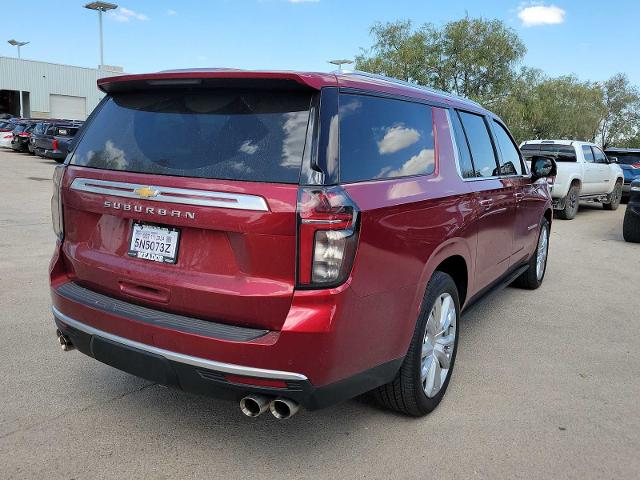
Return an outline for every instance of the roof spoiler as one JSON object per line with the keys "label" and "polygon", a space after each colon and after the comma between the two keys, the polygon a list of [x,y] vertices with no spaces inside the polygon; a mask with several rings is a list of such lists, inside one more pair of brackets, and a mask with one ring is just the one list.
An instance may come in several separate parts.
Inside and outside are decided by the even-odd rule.
{"label": "roof spoiler", "polygon": [[149,74],[125,75],[101,78],[97,82],[99,89],[106,93],[173,88],[235,88],[285,90],[318,90],[329,81],[337,83],[334,75],[328,74],[321,83],[317,76],[291,72],[262,72],[235,70],[212,70],[171,71]]}

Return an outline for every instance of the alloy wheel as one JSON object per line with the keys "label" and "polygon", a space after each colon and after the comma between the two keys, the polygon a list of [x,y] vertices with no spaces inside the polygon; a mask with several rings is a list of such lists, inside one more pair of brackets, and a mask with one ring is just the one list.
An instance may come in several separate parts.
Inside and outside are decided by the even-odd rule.
{"label": "alloy wheel", "polygon": [[545,226],[543,226],[539,239],[537,250],[536,267],[536,273],[538,281],[540,281],[544,274],[547,260],[549,237],[548,228]]}
{"label": "alloy wheel", "polygon": [[444,292],[436,300],[427,320],[426,331],[423,339],[422,350],[421,375],[422,386],[427,397],[432,398],[438,394],[447,378],[455,345],[455,341],[457,330],[457,313],[454,300],[450,294]]}

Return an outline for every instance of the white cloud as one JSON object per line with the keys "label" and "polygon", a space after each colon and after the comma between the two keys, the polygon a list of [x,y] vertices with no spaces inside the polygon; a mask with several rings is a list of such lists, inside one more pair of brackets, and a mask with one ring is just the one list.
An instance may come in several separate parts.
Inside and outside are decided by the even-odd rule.
{"label": "white cloud", "polygon": [[243,142],[239,149],[239,151],[245,153],[249,155],[253,155],[254,154],[258,151],[259,147],[258,146],[253,144],[252,140],[248,140],[244,142]]}
{"label": "white cloud", "polygon": [[394,127],[388,128],[382,140],[377,142],[380,155],[395,153],[417,142],[420,138],[420,133],[415,129],[407,128],[401,125],[399,125]]}
{"label": "white cloud", "polygon": [[122,22],[128,22],[132,20],[146,21],[150,18],[145,14],[136,12],[125,7],[120,8],[109,12],[110,17],[117,21]]}
{"label": "white cloud", "polygon": [[377,177],[380,178],[389,178],[415,175],[427,173],[433,171],[435,163],[434,160],[434,150],[424,148],[418,154],[412,157],[398,169],[392,170],[388,167],[383,168]]}
{"label": "white cloud", "polygon": [[521,20],[524,27],[529,27],[543,25],[549,25],[560,24],[564,22],[566,14],[566,11],[555,5],[534,4],[527,6],[521,5],[518,10],[518,18]]}
{"label": "white cloud", "polygon": [[173,16],[177,15],[177,11],[173,10],[174,9],[170,9],[167,11],[167,15],[172,16]]}
{"label": "white cloud", "polygon": [[305,111],[301,112],[289,112],[285,114],[286,120],[283,126],[283,131],[284,135],[283,144],[281,166],[289,168],[300,168],[300,160],[303,155],[304,146],[306,138],[306,133],[309,114]]}

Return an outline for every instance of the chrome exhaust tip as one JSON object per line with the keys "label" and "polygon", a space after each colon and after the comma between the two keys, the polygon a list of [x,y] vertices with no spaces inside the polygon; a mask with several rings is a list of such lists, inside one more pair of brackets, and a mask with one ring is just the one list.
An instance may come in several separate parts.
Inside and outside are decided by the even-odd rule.
{"label": "chrome exhaust tip", "polygon": [[295,415],[299,409],[299,404],[292,400],[284,398],[277,398],[270,402],[269,407],[271,412],[274,417],[280,420],[288,419]]}
{"label": "chrome exhaust tip", "polygon": [[242,413],[248,417],[257,417],[269,409],[270,398],[261,395],[253,394],[242,398],[239,403]]}
{"label": "chrome exhaust tip", "polygon": [[68,336],[64,335],[60,330],[56,330],[56,334],[61,348],[64,351],[70,351],[74,349],[75,347],[71,341]]}

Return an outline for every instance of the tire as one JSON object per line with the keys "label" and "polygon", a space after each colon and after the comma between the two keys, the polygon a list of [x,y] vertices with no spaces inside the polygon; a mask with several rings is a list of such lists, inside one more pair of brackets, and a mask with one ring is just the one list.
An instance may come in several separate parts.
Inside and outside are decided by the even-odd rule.
{"label": "tire", "polygon": [[[533,290],[538,288],[543,282],[546,271],[550,233],[550,226],[547,219],[543,218],[541,222],[536,249],[528,262],[528,269],[513,282],[513,285],[522,288]],[[538,260],[542,260],[541,267],[541,271],[538,270]],[[544,248],[544,256],[540,257],[541,253],[539,249]],[[544,235],[546,232],[546,241],[543,241]]]}
{"label": "tire", "polygon": [[576,217],[579,207],[579,197],[580,187],[574,183],[570,188],[565,198],[565,202],[563,210],[556,210],[556,214],[558,218],[565,220],[570,220]]}
{"label": "tire", "polygon": [[613,191],[610,195],[608,203],[603,203],[603,209],[612,211],[617,210],[620,204],[622,196],[622,182],[617,181]]}
{"label": "tire", "polygon": [[623,224],[623,237],[625,241],[635,243],[640,243],[640,218],[634,215],[630,210],[629,205],[625,212]]}
{"label": "tire", "polygon": [[[436,270],[428,283],[420,312],[407,354],[399,371],[391,382],[376,389],[373,393],[378,403],[387,408],[408,415],[418,417],[426,415],[435,409],[442,399],[448,386],[454,366],[458,343],[460,310],[458,290],[454,281],[448,274]],[[435,309],[437,303],[451,314],[453,308],[455,312],[455,318],[446,315],[440,318],[448,318],[449,327],[446,331],[447,335],[433,335],[435,324],[440,325],[434,330],[440,330],[442,325],[440,321],[434,323],[431,314]],[[430,350],[434,353],[423,358],[423,346],[427,347],[433,345],[437,347]],[[440,387],[435,391],[436,381],[429,382],[433,379],[438,379]],[[423,381],[423,367],[426,374],[426,387]],[[432,385],[431,393],[428,397],[426,392]],[[436,354],[446,362],[436,359]],[[448,364],[448,368],[444,371],[444,364]]]}

